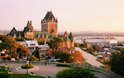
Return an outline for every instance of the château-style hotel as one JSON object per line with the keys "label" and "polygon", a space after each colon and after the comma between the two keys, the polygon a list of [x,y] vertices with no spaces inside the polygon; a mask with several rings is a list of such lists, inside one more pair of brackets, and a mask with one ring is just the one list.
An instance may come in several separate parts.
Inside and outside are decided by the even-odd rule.
{"label": "ch\u00e2teau-style hotel", "polygon": [[58,31],[57,27],[58,29],[57,25],[58,27],[57,23],[58,25],[58,20],[56,19],[51,11],[49,11],[46,13],[46,17],[45,15],[44,19],[41,20],[41,30],[39,33],[38,31],[34,31],[34,28],[32,24],[32,21],[28,21],[27,24],[22,31],[18,31],[14,26],[13,28],[10,32],[9,34],[8,32],[8,36],[16,38],[19,37],[19,38],[32,39],[40,37],[45,37],[49,36],[47,37],[53,36],[58,37]]}

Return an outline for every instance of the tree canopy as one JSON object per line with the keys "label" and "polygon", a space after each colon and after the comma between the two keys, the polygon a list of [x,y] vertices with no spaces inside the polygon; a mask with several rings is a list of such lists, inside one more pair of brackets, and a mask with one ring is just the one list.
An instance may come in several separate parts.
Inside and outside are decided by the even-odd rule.
{"label": "tree canopy", "polygon": [[11,57],[17,58],[19,58],[17,57],[22,58],[22,56],[26,56],[27,52],[28,54],[28,49],[26,47],[22,46],[18,43],[17,42],[14,38],[8,37],[5,35],[0,35],[0,41],[1,39],[2,43],[0,43],[0,50],[3,51],[1,50],[6,49],[8,51],[8,55],[9,53]]}
{"label": "tree canopy", "polygon": [[59,43],[63,41],[59,38],[55,37],[54,37],[51,39],[50,40],[48,43],[48,45],[51,47],[49,48],[56,49],[59,47]]}
{"label": "tree canopy", "polygon": [[57,73],[56,78],[98,78],[96,77],[95,76],[91,71],[84,69],[80,67],[76,67],[74,68],[68,69],[61,71]]}
{"label": "tree canopy", "polygon": [[124,50],[123,50],[121,51],[119,52],[121,53],[114,53],[111,58],[110,64],[111,68],[112,71],[119,74],[124,76]]}
{"label": "tree canopy", "polygon": [[15,52],[16,50],[19,46],[19,45],[14,38],[10,38],[4,35],[0,35],[0,39],[2,42],[3,45],[4,43],[4,47],[0,49],[9,49],[10,52]]}
{"label": "tree canopy", "polygon": [[67,62],[70,58],[71,54],[69,54],[66,52],[60,51],[62,52],[57,52],[53,53],[53,56],[55,56],[55,58],[59,58],[61,62],[65,62],[66,61]]}

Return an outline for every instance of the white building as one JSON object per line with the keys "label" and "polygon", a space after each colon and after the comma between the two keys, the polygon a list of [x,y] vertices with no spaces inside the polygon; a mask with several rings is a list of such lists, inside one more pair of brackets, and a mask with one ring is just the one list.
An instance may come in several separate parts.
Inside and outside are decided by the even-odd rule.
{"label": "white building", "polygon": [[40,50],[45,51],[50,47],[46,44],[43,45],[39,45]]}
{"label": "white building", "polygon": [[48,48],[49,50],[49,48],[48,44],[39,45],[37,41],[38,40],[26,40],[18,43],[21,43],[19,44],[25,46],[29,48],[31,53],[35,51],[33,50],[37,49],[35,48],[38,47],[40,52],[44,52],[43,53],[47,51]]}
{"label": "white building", "polygon": [[27,40],[26,39],[25,44],[31,51],[32,53],[35,49],[35,48],[39,46],[37,40]]}

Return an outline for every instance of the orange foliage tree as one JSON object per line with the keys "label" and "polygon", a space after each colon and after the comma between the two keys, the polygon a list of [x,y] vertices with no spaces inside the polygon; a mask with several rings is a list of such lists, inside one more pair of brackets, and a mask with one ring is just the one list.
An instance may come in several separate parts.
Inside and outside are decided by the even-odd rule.
{"label": "orange foliage tree", "polygon": [[82,62],[83,64],[83,58],[82,54],[78,51],[74,51],[76,52],[72,53],[72,55],[71,59],[73,59],[73,62],[81,64]]}
{"label": "orange foliage tree", "polygon": [[[9,47],[10,48],[5,48],[8,52],[8,53],[10,56],[15,58],[20,57],[19,55],[20,53],[20,56],[22,51],[22,56],[26,54],[27,52],[28,54],[28,49],[26,47],[22,46],[17,42],[16,41],[14,38],[8,37],[5,35],[0,35],[0,39],[2,42],[3,43],[8,45]],[[18,52],[17,53],[17,51],[18,51]],[[18,53],[19,53],[19,54],[18,55]]]}

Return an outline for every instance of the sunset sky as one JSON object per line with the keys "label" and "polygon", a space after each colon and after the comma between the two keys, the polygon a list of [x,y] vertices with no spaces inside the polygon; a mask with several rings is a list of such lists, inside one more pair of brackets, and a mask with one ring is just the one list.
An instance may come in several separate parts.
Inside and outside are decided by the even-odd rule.
{"label": "sunset sky", "polygon": [[60,32],[63,31],[70,31],[75,32],[82,31],[105,32],[124,32],[124,0],[0,0],[0,30],[10,30],[14,27],[16,27],[17,30],[22,30],[26,25],[28,20],[31,20],[33,24],[35,30],[40,30],[41,28],[41,23],[40,25],[41,19],[43,19],[46,13],[46,12],[51,10],[56,18],[58,18],[58,29]]}

